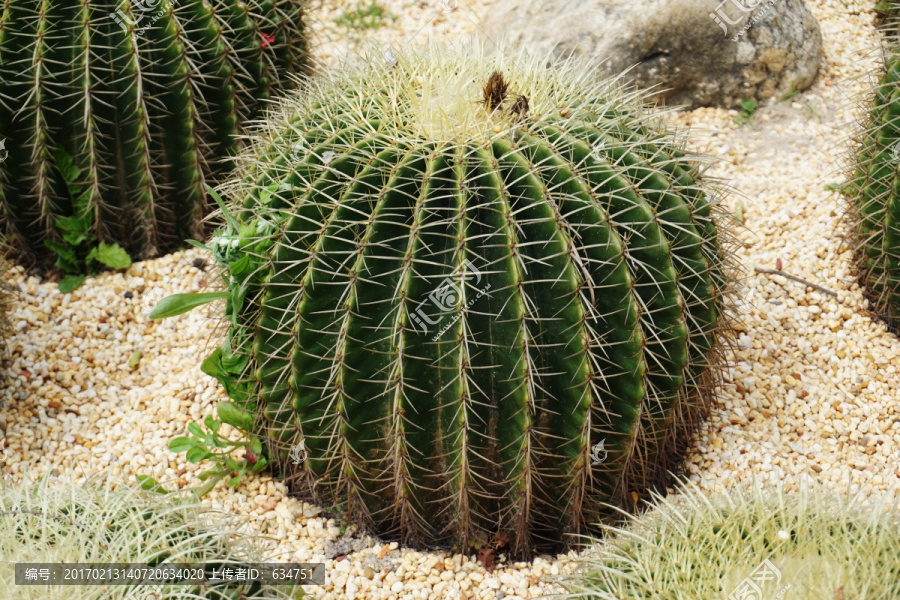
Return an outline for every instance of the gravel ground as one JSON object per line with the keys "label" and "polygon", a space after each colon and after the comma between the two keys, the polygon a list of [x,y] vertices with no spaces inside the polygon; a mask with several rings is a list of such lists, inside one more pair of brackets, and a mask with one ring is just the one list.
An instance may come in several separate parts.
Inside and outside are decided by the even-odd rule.
{"label": "gravel ground", "polygon": [[[736,362],[729,368],[714,416],[700,433],[689,458],[691,476],[703,489],[718,490],[751,479],[795,486],[808,476],[835,490],[858,486],[867,494],[883,492],[900,481],[900,341],[872,318],[850,267],[851,253],[844,243],[839,196],[825,185],[842,180],[840,165],[854,118],[854,99],[865,91],[878,43],[867,1],[814,0],[809,3],[824,29],[826,64],[813,88],[786,100],[762,105],[749,125],[736,126],[734,111],[703,109],[677,115],[678,123],[695,127],[695,146],[723,158],[710,173],[730,180],[742,192],[730,201],[743,203],[746,229],[740,231],[738,257],[744,266],[744,318],[738,329]],[[172,293],[198,291],[213,281],[200,251],[191,251],[134,265],[124,273],[100,275],[72,294],[60,295],[55,284],[16,272],[12,280],[23,291],[13,319],[16,331],[5,367],[9,380],[0,393],[0,470],[16,480],[51,471],[76,479],[102,470],[118,476],[153,475],[171,487],[196,486],[198,468],[166,450],[169,439],[183,434],[189,421],[203,419],[226,394],[198,365],[218,340],[214,306],[162,322],[149,322],[145,313],[159,298]],[[327,562],[328,583],[307,590],[318,599],[531,598],[558,591],[552,577],[571,568],[575,553],[520,563],[501,563],[492,573],[460,554],[410,552],[349,532],[342,534],[335,522],[321,517],[318,508],[287,498],[284,486],[266,476],[246,479],[237,490],[218,488],[203,499],[209,506],[250,516],[249,526],[272,536],[272,554],[283,560]],[[429,35],[444,41],[465,41],[492,2],[457,2],[381,0],[388,14],[377,29],[356,32],[349,49],[358,52],[371,37],[381,44],[425,44]],[[315,13],[322,61],[338,61],[349,45],[335,41],[347,31],[334,21],[356,3],[325,0]],[[783,270],[834,292],[833,296],[776,275],[755,272],[755,268],[776,269],[780,264]]]}

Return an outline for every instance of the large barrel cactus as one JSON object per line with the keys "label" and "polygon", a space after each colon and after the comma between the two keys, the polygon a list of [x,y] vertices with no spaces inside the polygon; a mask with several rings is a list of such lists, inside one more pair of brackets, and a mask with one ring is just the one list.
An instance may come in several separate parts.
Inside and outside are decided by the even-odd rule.
{"label": "large barrel cactus", "polygon": [[261,113],[261,104],[287,84],[291,73],[302,73],[307,66],[303,11],[306,0],[9,0],[0,4],[0,220],[5,237],[23,261],[44,263],[54,253],[62,257],[66,269],[100,243],[120,245],[134,257],[144,258],[176,249],[185,239],[197,236],[206,203],[204,180],[231,166],[228,159],[238,148],[241,126]]}
{"label": "large barrel cactus", "polygon": [[900,61],[900,48],[896,16],[900,11],[900,2],[882,3],[889,16],[885,31],[886,35],[884,73],[871,98],[867,99],[867,109],[859,135],[860,147],[852,164],[849,183],[844,189],[849,198],[849,214],[853,224],[852,232],[857,252],[857,260],[862,283],[875,309],[894,331],[900,329],[900,171]]}
{"label": "large barrel cactus", "polygon": [[224,187],[227,227],[213,237],[212,250],[226,269],[230,328],[225,345],[204,362],[204,369],[221,380],[233,398],[257,413],[256,427],[297,492],[345,511],[352,519],[412,545],[454,544],[463,549],[508,538],[511,553],[521,556],[558,547],[566,533],[585,532],[602,517],[604,502],[628,507],[665,479],[706,407],[718,353],[717,332],[724,319],[728,270],[715,211],[720,189],[701,182],[696,160],[685,155],[679,139],[614,83],[597,81],[570,67],[557,70],[472,50],[451,52],[434,49],[427,54],[371,61],[366,67],[350,68],[285,100],[242,158],[237,178]]}

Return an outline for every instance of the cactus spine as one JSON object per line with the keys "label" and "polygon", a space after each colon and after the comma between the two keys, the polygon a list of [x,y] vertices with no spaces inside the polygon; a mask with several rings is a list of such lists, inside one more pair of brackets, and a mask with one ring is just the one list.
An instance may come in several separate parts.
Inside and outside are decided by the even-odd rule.
{"label": "cactus spine", "polygon": [[871,98],[865,105],[869,107],[862,123],[860,138],[861,144],[853,162],[848,185],[843,189],[849,198],[849,214],[853,224],[852,233],[857,251],[857,262],[863,286],[877,313],[882,316],[893,330],[900,330],[900,194],[898,170],[900,159],[900,54],[898,42],[897,17],[900,7],[898,1],[878,4],[886,15],[884,61],[884,73]]}
{"label": "cactus spine", "polygon": [[231,167],[229,158],[237,149],[241,126],[260,113],[261,103],[286,85],[288,74],[302,72],[306,64],[306,43],[302,19],[305,0],[192,0],[166,1],[108,0],[5,0],[0,3],[0,139],[9,155],[0,154],[0,218],[5,236],[22,260],[43,262],[50,255],[45,240],[59,253],[61,247],[117,243],[138,259],[174,250],[186,239],[198,236],[205,205],[204,180]]}
{"label": "cactus spine", "polygon": [[[299,493],[345,509],[352,518],[409,544],[454,543],[462,549],[502,531],[516,556],[557,547],[566,532],[585,532],[601,515],[604,501],[629,506],[672,467],[706,406],[729,274],[715,217],[718,189],[700,181],[696,161],[682,153],[681,142],[612,82],[595,83],[569,66],[558,73],[474,51],[433,51],[349,70],[284,101],[241,162],[239,177],[222,189],[231,199],[228,227],[213,238],[213,251],[226,269],[230,330],[225,345],[204,362],[205,371],[219,378],[233,398],[258,412],[257,426]],[[286,457],[301,442],[307,458],[297,468]]]}

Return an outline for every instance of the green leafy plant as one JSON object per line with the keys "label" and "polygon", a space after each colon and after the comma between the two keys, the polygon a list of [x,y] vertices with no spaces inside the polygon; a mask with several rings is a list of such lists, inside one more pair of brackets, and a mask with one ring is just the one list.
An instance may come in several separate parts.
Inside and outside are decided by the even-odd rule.
{"label": "green leafy plant", "polygon": [[[883,74],[869,101],[866,111],[867,115],[858,134],[860,147],[848,169],[848,183],[842,190],[848,201],[847,215],[851,225],[850,243],[856,250],[856,263],[862,285],[876,312],[881,315],[893,330],[900,330],[900,203],[898,167],[900,163],[900,128],[897,123],[900,109],[900,46],[897,42],[897,28],[895,23],[886,28],[888,40],[884,55]],[[892,16],[900,12],[900,2],[890,2]]]}
{"label": "green leafy plant", "polygon": [[359,4],[352,10],[345,11],[336,21],[338,25],[355,30],[363,30],[376,29],[380,27],[385,19],[391,19],[396,18],[389,13],[375,0],[370,0],[369,4],[365,5]]}
{"label": "green leafy plant", "polygon": [[748,124],[752,121],[757,109],[757,102],[752,99],[745,99],[740,102],[740,106],[741,108],[739,116],[735,117],[735,122],[740,126]]}
{"label": "green leafy plant", "polygon": [[[210,250],[225,274],[227,340],[203,364],[203,371],[219,379],[234,402],[255,415],[252,433],[263,440],[267,458],[296,492],[325,506],[343,506],[349,520],[412,545],[454,545],[465,550],[504,531],[510,556],[558,549],[568,532],[586,532],[614,506],[633,507],[653,486],[666,482],[708,406],[721,350],[717,340],[726,319],[730,270],[720,188],[700,179],[701,158],[684,154],[683,140],[613,81],[597,82],[573,67],[549,72],[538,59],[508,59],[474,50],[435,50],[349,68],[284,101],[241,159],[222,216],[226,226],[210,241]],[[298,464],[290,456],[299,443],[307,454]]]}
{"label": "green leafy plant", "polygon": [[652,598],[679,600],[711,600],[725,598],[789,598],[799,600],[895,600],[900,597],[900,506],[885,497],[868,499],[858,496],[840,496],[816,486],[788,494],[782,489],[735,489],[722,496],[709,497],[691,486],[668,498],[656,497],[649,510],[640,516],[627,516],[624,525],[604,527],[604,536],[582,554],[577,573],[564,579],[568,599],[641,600]]}
{"label": "green leafy plant", "polygon": [[304,15],[307,0],[209,0],[146,3],[134,0],[106,2],[21,2],[0,11],[0,142],[7,144],[0,165],[0,229],[20,261],[29,266],[56,267],[66,274],[61,287],[73,290],[86,275],[102,268],[123,268],[127,258],[144,259],[181,248],[186,240],[205,238],[204,217],[208,207],[203,183],[229,171],[246,124],[260,116],[266,101],[292,85],[292,75],[309,71]]}
{"label": "green leafy plant", "polygon": [[62,293],[68,293],[79,287],[84,281],[86,274],[94,274],[104,267],[112,269],[125,269],[131,265],[131,258],[118,244],[108,244],[98,241],[92,228],[93,222],[89,204],[90,190],[78,183],[82,178],[82,171],[73,164],[72,157],[62,149],[57,149],[54,153],[55,163],[65,183],[73,208],[73,215],[60,217],[54,223],[62,241],[45,239],[44,244],[57,255],[55,266],[66,274],[59,282],[59,288]]}
{"label": "green leafy plant", "polygon": [[206,293],[200,293],[178,294],[163,298],[153,309],[149,315],[151,319],[167,318],[183,314],[198,307],[217,300],[227,299],[228,295],[227,292],[210,292]]}
{"label": "green leafy plant", "polygon": [[[218,420],[208,415],[201,424],[192,421],[188,426],[189,436],[174,438],[169,444],[169,450],[178,453],[186,453],[186,461],[193,463],[210,460],[215,466],[208,470],[201,472],[198,476],[204,483],[201,487],[189,490],[198,497],[202,497],[212,489],[222,479],[228,478],[227,485],[231,487],[237,487],[245,475],[260,473],[268,467],[268,460],[263,454],[263,448],[259,439],[248,435],[253,429],[254,415],[230,402],[220,402],[217,406]],[[235,441],[224,437],[218,432],[224,422],[248,436],[248,439]],[[141,479],[144,489],[152,489],[165,493],[165,489],[153,478],[145,476]],[[235,450],[244,449],[243,455],[239,458],[234,457]]]}
{"label": "green leafy plant", "polygon": [[44,476],[36,484],[0,482],[0,570],[0,595],[6,600],[144,600],[152,595],[165,600],[283,600],[300,597],[300,586],[274,586],[258,582],[227,581],[215,584],[151,586],[147,585],[33,586],[15,585],[15,562],[46,563],[179,563],[202,564],[208,577],[226,567],[235,569],[258,563],[275,562],[262,553],[261,536],[248,535],[243,519],[204,510],[191,495],[150,493],[130,484],[118,483],[96,477],[81,485]]}

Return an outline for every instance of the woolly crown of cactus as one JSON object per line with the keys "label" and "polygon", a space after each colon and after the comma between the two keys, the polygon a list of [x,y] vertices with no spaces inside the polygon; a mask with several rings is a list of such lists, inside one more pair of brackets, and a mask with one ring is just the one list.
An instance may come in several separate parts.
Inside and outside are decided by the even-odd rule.
{"label": "woolly crown of cactus", "polygon": [[232,168],[228,158],[238,150],[243,125],[260,114],[261,103],[286,87],[291,73],[303,73],[307,67],[303,0],[66,0],[13,0],[0,4],[0,226],[20,260],[43,263],[56,254],[59,267],[72,271],[98,243],[118,244],[136,259],[176,250],[184,240],[199,237],[206,204],[204,181]]}
{"label": "woolly crown of cactus", "polygon": [[654,598],[677,600],[765,599],[828,600],[852,599],[895,600],[900,597],[900,508],[893,494],[867,500],[860,496],[838,495],[813,485],[788,493],[784,489],[764,490],[758,487],[732,490],[712,498],[692,486],[666,499],[656,498],[649,512],[629,518],[626,526],[604,528],[604,538],[583,554],[576,575],[565,577],[570,599],[639,600]]}
{"label": "woolly crown of cactus", "polygon": [[376,55],[365,65],[348,66],[283,101],[243,156],[237,178],[224,188],[228,225],[213,238],[213,252],[226,269],[230,329],[225,345],[205,362],[204,370],[220,379],[232,397],[257,412],[257,425],[298,492],[343,509],[351,518],[413,545],[453,543],[462,548],[501,536],[516,556],[557,547],[567,532],[583,532],[600,517],[603,503],[630,505],[680,463],[678,456],[705,410],[717,355],[716,331],[723,322],[728,277],[723,235],[713,215],[721,188],[699,179],[697,159],[684,155],[681,138],[664,129],[661,115],[641,108],[641,98],[570,64],[547,70],[540,61],[488,53],[476,48]]}

